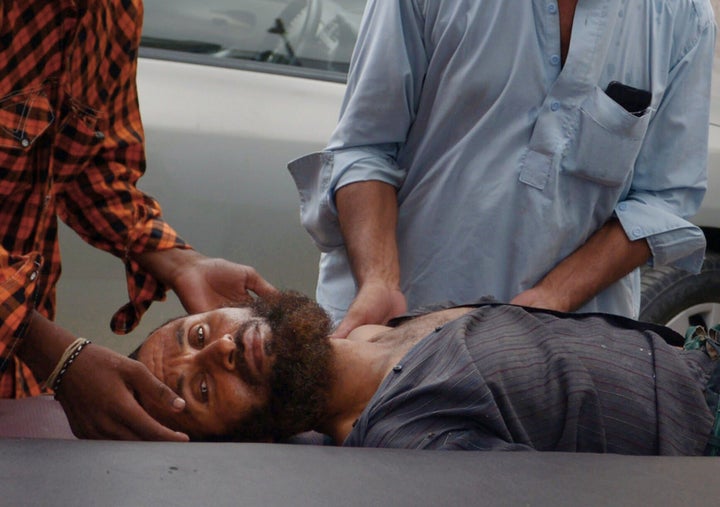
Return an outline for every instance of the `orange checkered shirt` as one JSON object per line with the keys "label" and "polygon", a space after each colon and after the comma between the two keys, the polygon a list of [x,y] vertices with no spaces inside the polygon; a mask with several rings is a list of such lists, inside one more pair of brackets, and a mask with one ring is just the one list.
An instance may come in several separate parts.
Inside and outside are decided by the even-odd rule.
{"label": "orange checkered shirt", "polygon": [[132,330],[153,300],[163,299],[167,289],[130,259],[129,254],[187,246],[163,220],[158,202],[136,189],[136,182],[145,170],[144,142],[135,82],[142,13],[142,0],[1,0],[0,11],[0,397],[20,397],[42,393],[41,384],[13,354],[34,309],[52,320],[54,316],[55,287],[61,272],[57,224],[58,216],[90,244],[124,259],[131,302],[116,312],[110,325],[118,334]]}

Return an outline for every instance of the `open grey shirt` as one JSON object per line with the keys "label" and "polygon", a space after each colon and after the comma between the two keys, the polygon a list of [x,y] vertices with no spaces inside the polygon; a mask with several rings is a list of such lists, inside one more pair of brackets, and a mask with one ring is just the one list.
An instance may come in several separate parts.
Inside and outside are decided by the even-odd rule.
{"label": "open grey shirt", "polygon": [[704,352],[680,350],[667,344],[659,334],[627,319],[596,314],[561,315],[508,305],[481,306],[438,329],[416,344],[382,383],[343,444],[349,446],[438,449],[575,451],[628,454],[703,455],[713,419],[702,392],[713,365]]}

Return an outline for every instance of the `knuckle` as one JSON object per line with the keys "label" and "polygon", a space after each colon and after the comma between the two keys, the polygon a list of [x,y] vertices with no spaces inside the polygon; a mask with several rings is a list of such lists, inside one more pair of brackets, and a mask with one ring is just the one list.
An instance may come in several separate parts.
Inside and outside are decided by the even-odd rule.
{"label": "knuckle", "polygon": [[128,365],[128,370],[131,375],[135,377],[143,376],[145,372],[146,368],[142,363],[136,362],[135,363],[129,364]]}
{"label": "knuckle", "polygon": [[155,388],[155,392],[158,399],[162,401],[174,397],[173,391],[167,386],[161,382],[157,381]]}

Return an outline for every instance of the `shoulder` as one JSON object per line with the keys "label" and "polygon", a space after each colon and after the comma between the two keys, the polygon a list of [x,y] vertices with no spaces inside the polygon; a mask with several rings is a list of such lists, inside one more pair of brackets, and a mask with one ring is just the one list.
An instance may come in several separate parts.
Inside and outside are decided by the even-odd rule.
{"label": "shoulder", "polygon": [[[645,0],[644,4],[639,2],[635,14],[642,16],[644,20],[637,19],[637,23],[643,23],[650,36],[650,40],[655,49],[667,47],[668,62],[671,67],[675,66],[700,44],[714,44],[715,20],[711,1],[715,4],[720,4],[719,0]],[[632,18],[632,11],[628,10],[628,16]]]}
{"label": "shoulder", "polygon": [[713,9],[713,3],[718,7],[720,3],[714,0],[684,0],[691,5],[690,6],[697,17],[698,21],[704,26],[710,25],[715,23],[715,19]]}
{"label": "shoulder", "polygon": [[713,10],[713,4],[720,4],[717,0],[652,0],[655,12],[666,13],[673,21],[677,30],[686,31],[689,36],[696,35],[705,31],[709,28],[715,26],[715,16]]}

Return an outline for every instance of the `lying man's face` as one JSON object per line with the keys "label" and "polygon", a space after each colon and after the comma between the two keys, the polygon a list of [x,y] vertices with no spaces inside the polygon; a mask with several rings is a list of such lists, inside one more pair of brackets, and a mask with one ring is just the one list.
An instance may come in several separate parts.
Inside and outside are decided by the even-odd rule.
{"label": "lying man's face", "polygon": [[152,373],[186,400],[186,409],[171,421],[160,421],[171,427],[185,432],[195,439],[265,440],[286,438],[313,426],[322,413],[330,382],[330,347],[328,338],[330,323],[324,311],[310,299],[295,293],[284,293],[275,299],[267,302],[257,301],[252,307],[226,308],[175,319],[155,330],[134,354]]}

